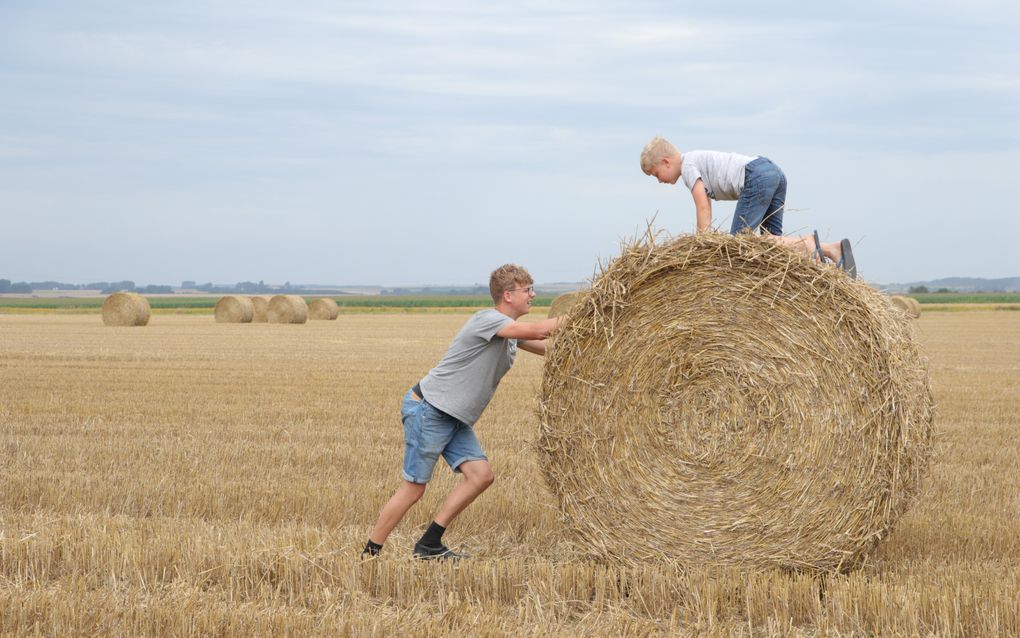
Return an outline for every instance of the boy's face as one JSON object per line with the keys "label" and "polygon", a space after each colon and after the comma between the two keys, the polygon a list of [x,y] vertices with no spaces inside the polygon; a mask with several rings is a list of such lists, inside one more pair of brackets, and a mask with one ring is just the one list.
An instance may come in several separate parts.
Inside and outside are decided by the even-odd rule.
{"label": "boy's face", "polygon": [[653,168],[649,174],[657,179],[659,183],[675,184],[680,176],[681,170],[681,166],[679,157],[663,157]]}
{"label": "boy's face", "polygon": [[512,290],[504,292],[504,299],[508,299],[509,304],[515,313],[519,316],[529,313],[532,306],[533,300],[536,294],[532,283],[525,283],[517,282]]}

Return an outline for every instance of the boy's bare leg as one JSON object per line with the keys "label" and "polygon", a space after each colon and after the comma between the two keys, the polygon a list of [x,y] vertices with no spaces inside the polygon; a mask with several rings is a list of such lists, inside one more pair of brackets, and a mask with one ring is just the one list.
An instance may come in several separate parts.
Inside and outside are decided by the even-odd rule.
{"label": "boy's bare leg", "polygon": [[[803,252],[812,257],[814,256],[815,246],[813,236],[776,236],[765,233],[763,236],[768,238],[773,241],[784,244],[790,247]],[[824,256],[834,262],[838,262],[843,253],[838,242],[830,243],[822,242],[820,245]]]}
{"label": "boy's bare leg", "polygon": [[426,484],[417,484],[404,480],[402,484],[384,506],[369,537],[372,542],[381,545],[385,542],[391,532],[411,507],[422,497],[426,488]]}
{"label": "boy's bare leg", "polygon": [[455,487],[446,498],[434,520],[444,528],[449,526],[456,516],[460,513],[479,495],[493,483],[494,477],[489,461],[483,460],[476,460],[463,462],[459,467],[463,475],[463,479]]}

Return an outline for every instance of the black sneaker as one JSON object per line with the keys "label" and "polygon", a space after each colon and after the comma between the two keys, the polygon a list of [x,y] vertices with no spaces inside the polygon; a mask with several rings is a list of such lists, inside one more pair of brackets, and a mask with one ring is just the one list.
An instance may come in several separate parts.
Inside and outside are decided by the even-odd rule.
{"label": "black sneaker", "polygon": [[419,542],[415,544],[413,552],[414,558],[424,560],[451,560],[456,561],[470,557],[465,553],[458,553],[441,544],[437,546],[430,546],[424,545]]}

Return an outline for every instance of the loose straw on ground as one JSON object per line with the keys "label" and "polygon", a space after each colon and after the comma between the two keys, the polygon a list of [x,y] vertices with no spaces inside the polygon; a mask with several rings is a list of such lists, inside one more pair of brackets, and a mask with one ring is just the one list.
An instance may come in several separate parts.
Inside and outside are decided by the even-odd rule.
{"label": "loose straw on ground", "polygon": [[147,299],[139,294],[128,292],[118,292],[110,295],[105,299],[102,308],[102,319],[104,324],[108,326],[144,326],[148,323],[151,313],[150,305]]}
{"label": "loose straw on ground", "polygon": [[333,320],[337,319],[339,312],[339,307],[335,300],[331,298],[316,298],[308,305],[308,317],[312,320]]}
{"label": "loose straw on ground", "polygon": [[308,307],[303,298],[297,295],[276,295],[271,298],[268,305],[267,314],[268,323],[283,323],[298,324],[305,323],[308,318]]}
{"label": "loose straw on ground", "polygon": [[254,314],[254,306],[252,302],[248,297],[233,295],[226,295],[219,299],[214,309],[215,322],[224,323],[248,323],[252,322]]}
{"label": "loose straw on ground", "polygon": [[861,564],[918,496],[932,448],[934,411],[926,361],[913,337],[912,324],[878,292],[830,266],[819,266],[790,249],[759,237],[706,234],[661,241],[650,234],[626,247],[578,298],[568,321],[551,342],[545,364],[538,445],[541,469],[559,504],[562,519],[578,549],[600,559],[630,564],[663,558],[693,565],[767,566],[809,571],[845,571]]}

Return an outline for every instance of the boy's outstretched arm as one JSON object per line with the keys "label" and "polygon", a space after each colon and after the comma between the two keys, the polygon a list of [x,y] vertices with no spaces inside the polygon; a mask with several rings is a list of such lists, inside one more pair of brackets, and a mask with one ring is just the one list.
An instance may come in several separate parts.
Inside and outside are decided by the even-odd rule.
{"label": "boy's outstretched arm", "polygon": [[712,218],[712,210],[711,201],[707,194],[702,180],[698,179],[691,191],[696,208],[697,222],[697,232],[702,233],[711,230]]}
{"label": "boy's outstretched arm", "polygon": [[522,340],[518,341],[518,347],[528,352],[542,356],[545,356],[546,352],[546,340]]}

